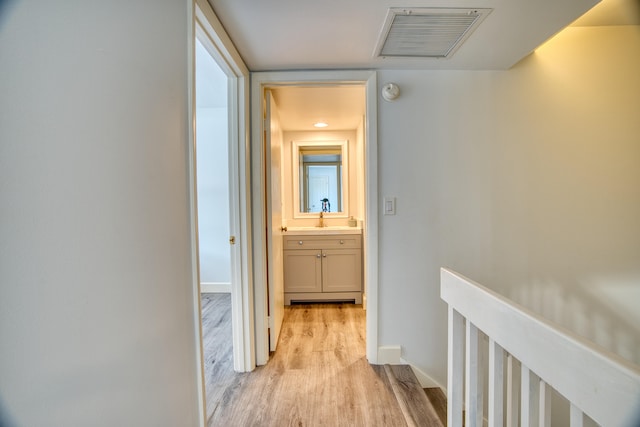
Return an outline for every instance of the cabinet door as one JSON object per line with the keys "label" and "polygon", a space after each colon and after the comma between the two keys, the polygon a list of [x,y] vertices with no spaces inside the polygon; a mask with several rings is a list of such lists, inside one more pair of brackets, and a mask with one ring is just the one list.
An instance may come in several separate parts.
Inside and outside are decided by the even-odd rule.
{"label": "cabinet door", "polygon": [[325,292],[354,292],[361,291],[362,287],[362,274],[361,249],[328,249],[322,251],[322,273],[323,285],[322,290]]}
{"label": "cabinet door", "polygon": [[284,250],[284,292],[322,292],[322,266],[321,250]]}

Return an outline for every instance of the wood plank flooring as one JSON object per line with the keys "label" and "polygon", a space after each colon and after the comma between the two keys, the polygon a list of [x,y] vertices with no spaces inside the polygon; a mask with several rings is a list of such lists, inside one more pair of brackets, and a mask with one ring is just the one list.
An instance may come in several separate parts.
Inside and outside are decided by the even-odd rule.
{"label": "wood plank flooring", "polygon": [[447,426],[447,398],[442,389],[437,387],[431,388],[425,388],[424,390],[431,404],[435,410],[443,426]]}
{"label": "wood plank flooring", "polygon": [[406,365],[384,365],[385,369],[389,378],[393,390],[399,403],[399,405],[405,416],[405,419],[409,427],[428,426],[443,426],[438,415],[418,381],[410,366]]}
{"label": "wood plank flooring", "polygon": [[234,384],[236,374],[233,369],[232,335],[231,316],[231,303],[230,294],[218,293],[201,294],[203,334],[204,367],[207,415],[208,417],[223,398],[223,394],[227,388]]}
{"label": "wood plank flooring", "polygon": [[[205,358],[209,366],[205,368],[206,379],[208,426],[384,426],[403,427],[407,425],[382,366],[369,365],[365,357],[365,314],[361,305],[345,304],[319,304],[290,306],[285,308],[285,316],[277,351],[271,355],[269,363],[249,373],[233,373],[229,350],[210,348],[224,345],[209,337],[207,327],[220,325],[219,320],[209,320],[207,306],[215,307],[213,301],[205,303],[205,299],[216,297],[212,294],[203,294],[203,321],[205,340]],[[229,372],[220,372],[226,362],[220,360],[221,355],[229,355]],[[217,357],[206,354],[210,349]]]}

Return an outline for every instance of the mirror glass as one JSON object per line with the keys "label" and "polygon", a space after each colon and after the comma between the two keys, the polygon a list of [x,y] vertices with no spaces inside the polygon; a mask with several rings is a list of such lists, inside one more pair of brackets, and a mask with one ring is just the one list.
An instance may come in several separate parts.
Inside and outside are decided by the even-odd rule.
{"label": "mirror glass", "polygon": [[297,188],[296,212],[300,214],[315,214],[322,212],[329,214],[342,214],[346,212],[345,202],[347,198],[346,192],[348,179],[346,141],[327,141],[323,142],[293,142],[293,170],[295,174],[294,184]]}

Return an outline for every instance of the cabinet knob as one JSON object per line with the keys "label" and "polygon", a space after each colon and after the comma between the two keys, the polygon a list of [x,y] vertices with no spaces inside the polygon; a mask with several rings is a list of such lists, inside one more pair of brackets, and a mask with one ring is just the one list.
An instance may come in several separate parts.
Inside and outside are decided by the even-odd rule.
{"label": "cabinet knob", "polygon": [[341,245],[345,243],[343,242],[345,241],[341,240],[339,242]]}
{"label": "cabinet knob", "polygon": [[303,245],[303,241],[301,239],[298,243],[299,245]]}
{"label": "cabinet knob", "polygon": [[325,259],[327,256],[327,255],[323,253],[322,255]]}
{"label": "cabinet knob", "polygon": [[317,254],[316,257],[319,258],[321,257],[321,254]]}

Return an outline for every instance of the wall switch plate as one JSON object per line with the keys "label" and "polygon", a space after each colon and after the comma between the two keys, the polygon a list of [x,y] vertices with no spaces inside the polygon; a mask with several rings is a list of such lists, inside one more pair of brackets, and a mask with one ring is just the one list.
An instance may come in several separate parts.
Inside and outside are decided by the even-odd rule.
{"label": "wall switch plate", "polygon": [[396,202],[395,197],[384,197],[383,211],[384,215],[395,215],[396,213]]}

